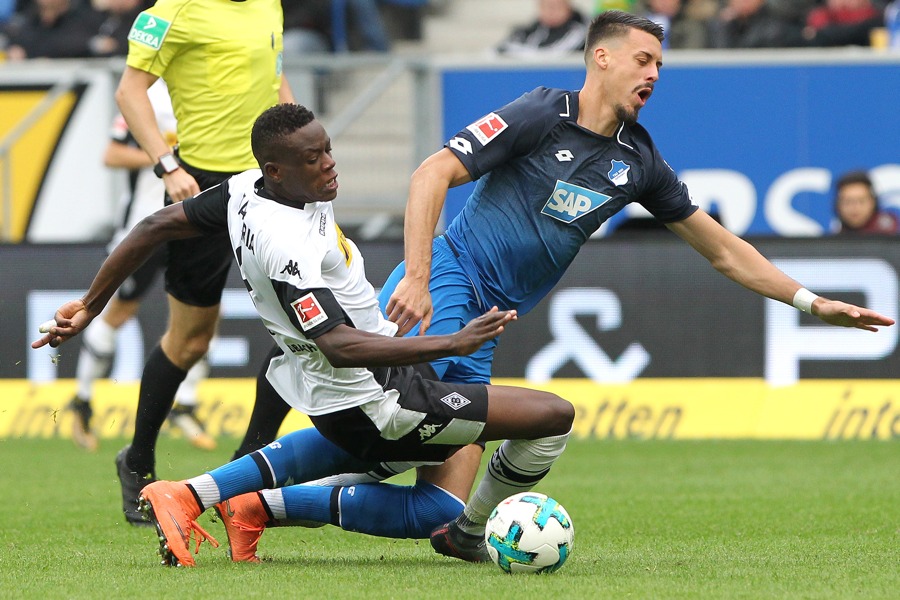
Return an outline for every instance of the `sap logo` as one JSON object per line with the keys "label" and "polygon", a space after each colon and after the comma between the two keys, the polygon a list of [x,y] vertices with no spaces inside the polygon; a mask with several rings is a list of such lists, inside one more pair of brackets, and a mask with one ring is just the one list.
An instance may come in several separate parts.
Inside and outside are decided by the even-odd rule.
{"label": "sap logo", "polygon": [[447,144],[452,148],[464,155],[472,154],[472,145],[469,141],[464,138],[455,137]]}
{"label": "sap logo", "polygon": [[293,260],[289,260],[289,261],[283,268],[280,272],[280,274],[288,274],[289,276],[293,276],[300,277],[299,267],[299,263],[295,263]]}
{"label": "sap logo", "polygon": [[541,212],[546,215],[564,222],[569,223],[595,210],[610,200],[611,196],[558,180],[550,197]]}

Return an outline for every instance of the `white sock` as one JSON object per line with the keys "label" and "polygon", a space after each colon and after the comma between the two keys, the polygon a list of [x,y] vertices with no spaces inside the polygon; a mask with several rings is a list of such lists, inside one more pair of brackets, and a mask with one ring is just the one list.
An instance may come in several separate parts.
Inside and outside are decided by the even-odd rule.
{"label": "white sock", "polygon": [[101,314],[84,332],[82,347],[80,351],[76,371],[78,397],[87,400],[91,399],[94,380],[108,375],[116,347],[116,329],[107,323]]}
{"label": "white sock", "polygon": [[218,486],[212,476],[208,474],[204,474],[187,480],[186,483],[193,487],[202,504],[201,509],[205,510],[221,501],[221,495]]}
{"label": "white sock", "polygon": [[531,490],[546,474],[554,462],[562,453],[565,448],[569,433],[564,435],[542,438],[535,440],[506,440],[494,453],[483,477],[466,506],[458,523],[465,532],[475,534],[483,534],[485,524],[491,512],[501,501],[514,494]]}
{"label": "white sock", "polygon": [[283,521],[287,520],[287,516],[285,504],[281,489],[267,489],[260,492],[265,501],[274,520],[279,521]]}

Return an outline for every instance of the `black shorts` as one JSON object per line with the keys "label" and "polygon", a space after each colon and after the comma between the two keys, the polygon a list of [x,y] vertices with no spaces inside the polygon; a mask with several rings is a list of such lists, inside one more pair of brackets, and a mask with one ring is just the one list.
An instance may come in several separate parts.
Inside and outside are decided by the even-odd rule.
{"label": "black shorts", "polygon": [[460,448],[475,441],[480,435],[487,417],[488,395],[486,386],[482,384],[452,384],[439,381],[430,365],[418,365],[414,367],[396,367],[375,372],[387,393],[389,399],[381,403],[373,403],[310,418],[322,435],[358,458],[368,461],[410,461],[439,462],[445,460]]}
{"label": "black shorts", "polygon": [[141,299],[155,282],[157,274],[165,267],[167,250],[164,247],[157,250],[151,257],[123,282],[117,291],[117,297],[123,301],[135,301]]}
{"label": "black shorts", "polygon": [[[203,236],[181,240],[170,241],[167,246],[167,264],[165,282],[166,292],[185,304],[201,307],[215,306],[220,303],[233,257],[227,231],[211,236]],[[235,174],[202,170],[180,161],[183,168],[194,177],[202,192],[226,180]],[[172,201],[166,193],[165,205],[172,205]]]}

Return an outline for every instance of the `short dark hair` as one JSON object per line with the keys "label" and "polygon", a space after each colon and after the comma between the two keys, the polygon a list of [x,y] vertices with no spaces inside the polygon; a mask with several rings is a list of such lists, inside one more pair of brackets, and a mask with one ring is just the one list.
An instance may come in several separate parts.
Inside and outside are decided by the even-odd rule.
{"label": "short dark hair", "polygon": [[585,59],[589,64],[593,49],[601,39],[623,36],[627,34],[630,29],[637,29],[649,33],[657,38],[662,43],[664,39],[664,32],[662,27],[649,19],[619,10],[608,10],[598,14],[591,22],[588,29],[585,46]]}
{"label": "short dark hair", "polygon": [[261,167],[267,162],[275,160],[276,156],[283,147],[282,141],[289,135],[307,125],[315,119],[313,112],[303,106],[295,104],[278,104],[266,110],[258,117],[253,126],[251,134],[251,147],[254,156]]}
{"label": "short dark hair", "polygon": [[876,197],[873,183],[867,172],[862,170],[854,170],[846,173],[839,177],[835,184],[835,197],[839,194],[842,189],[848,185],[855,184],[862,184],[866,186],[873,197]]}

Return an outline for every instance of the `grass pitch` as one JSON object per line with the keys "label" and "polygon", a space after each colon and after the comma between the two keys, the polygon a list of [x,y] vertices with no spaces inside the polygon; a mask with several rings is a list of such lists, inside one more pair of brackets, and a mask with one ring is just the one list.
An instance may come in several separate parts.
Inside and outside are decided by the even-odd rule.
{"label": "grass pitch", "polygon": [[[553,496],[567,508],[576,527],[575,549],[568,563],[555,575],[508,576],[492,565],[471,565],[435,555],[426,541],[390,540],[343,532],[331,526],[318,529],[284,528],[267,530],[259,546],[263,565],[230,564],[223,548],[202,547],[195,570],[160,567],[153,530],[128,527],[121,518],[113,456],[126,441],[104,440],[99,453],[86,455],[67,440],[0,440],[0,598],[245,598],[293,596],[375,598],[900,598],[900,447],[890,442],[637,442],[574,440],[538,490]],[[181,441],[162,438],[158,453],[160,477],[185,478],[226,462],[237,442],[221,439],[220,450],[204,454]],[[224,544],[224,529],[204,515],[199,522]]]}

